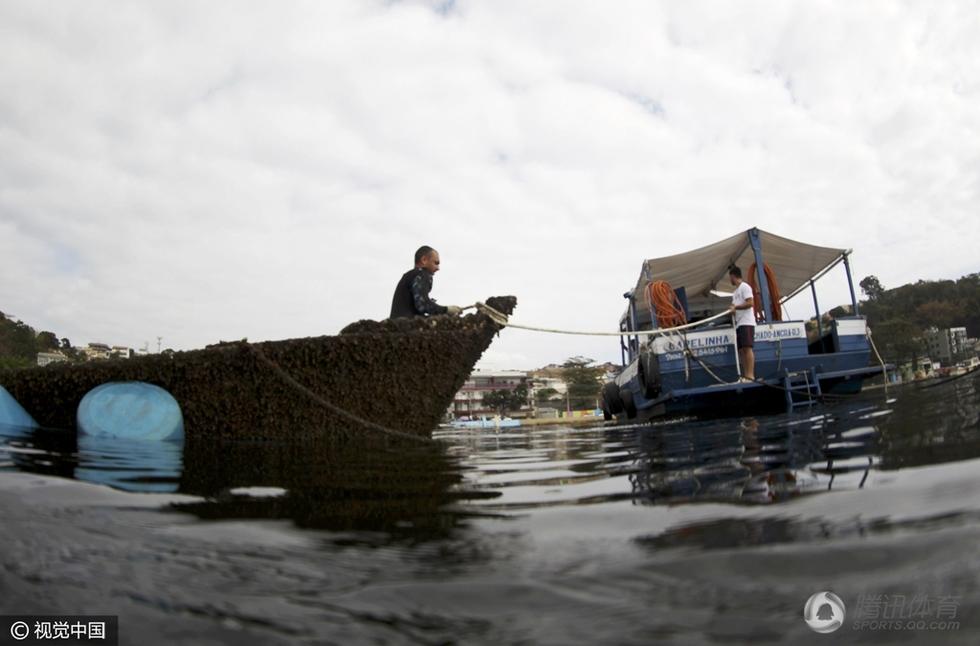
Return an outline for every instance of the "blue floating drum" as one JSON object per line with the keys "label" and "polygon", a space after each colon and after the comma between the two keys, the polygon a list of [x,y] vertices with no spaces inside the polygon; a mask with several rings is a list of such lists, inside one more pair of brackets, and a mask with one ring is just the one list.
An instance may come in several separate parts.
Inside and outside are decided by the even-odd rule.
{"label": "blue floating drum", "polygon": [[93,437],[153,441],[183,440],[184,434],[184,424],[179,404],[170,393],[156,385],[140,382],[110,382],[94,388],[85,395],[77,410],[77,426],[80,437],[84,435]]}
{"label": "blue floating drum", "polygon": [[33,418],[9,393],[6,389],[0,386],[0,427],[8,434],[13,432],[15,435],[22,431],[28,431],[38,427],[37,423]]}

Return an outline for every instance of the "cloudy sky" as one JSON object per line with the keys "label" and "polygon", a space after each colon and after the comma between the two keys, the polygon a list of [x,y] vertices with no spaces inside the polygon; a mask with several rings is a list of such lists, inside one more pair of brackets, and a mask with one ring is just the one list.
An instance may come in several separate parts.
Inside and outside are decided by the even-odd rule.
{"label": "cloudy sky", "polygon": [[[443,304],[465,305],[498,293],[519,296],[516,322],[574,329],[613,330],[644,258],[675,254],[755,226],[816,244],[853,248],[855,278],[875,273],[888,288],[919,279],[954,278],[980,269],[980,3],[945,1],[592,2],[588,1],[372,2],[368,0],[291,2],[61,2],[4,0],[0,10],[0,310],[80,344],[92,341],[126,345],[191,349],[222,339],[262,340],[335,333],[351,320],[386,317],[393,287],[421,243],[439,248],[443,263],[432,294]],[[485,367],[529,368],[580,354],[603,360],[619,357],[615,339],[548,336],[506,330],[485,357]],[[842,271],[820,284],[825,307],[847,300]],[[805,299],[789,306],[797,318],[812,314]]]}

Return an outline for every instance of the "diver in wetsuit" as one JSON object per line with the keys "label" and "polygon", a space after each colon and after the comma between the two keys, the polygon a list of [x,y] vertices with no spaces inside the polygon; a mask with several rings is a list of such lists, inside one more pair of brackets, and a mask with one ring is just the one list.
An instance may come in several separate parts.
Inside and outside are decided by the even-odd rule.
{"label": "diver in wetsuit", "polygon": [[428,296],[432,286],[432,276],[439,270],[440,260],[438,252],[429,246],[422,246],[415,253],[415,267],[402,276],[395,290],[392,301],[390,318],[408,317],[446,314],[457,315],[461,313],[461,308],[454,306],[441,306]]}

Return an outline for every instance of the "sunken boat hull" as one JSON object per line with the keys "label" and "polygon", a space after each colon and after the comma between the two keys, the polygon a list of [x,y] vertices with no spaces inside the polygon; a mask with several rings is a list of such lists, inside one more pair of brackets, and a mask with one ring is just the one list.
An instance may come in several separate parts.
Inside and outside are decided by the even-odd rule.
{"label": "sunken boat hull", "polygon": [[[378,426],[417,436],[429,436],[478,360],[502,327],[480,312],[461,317],[443,316],[352,323],[337,335],[256,343],[223,343],[200,350],[130,359],[100,361],[81,364],[53,364],[40,368],[0,371],[0,383],[44,427],[73,428],[79,402],[90,389],[107,382],[140,381],[158,385],[172,394],[181,407],[188,439],[203,438],[244,439],[292,439],[337,434],[378,433]],[[509,314],[517,303],[514,297],[496,297],[487,300],[488,305]]]}

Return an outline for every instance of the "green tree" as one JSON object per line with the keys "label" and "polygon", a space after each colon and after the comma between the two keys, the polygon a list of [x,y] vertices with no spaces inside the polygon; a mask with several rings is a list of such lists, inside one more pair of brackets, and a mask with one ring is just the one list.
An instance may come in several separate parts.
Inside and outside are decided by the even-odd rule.
{"label": "green tree", "polygon": [[914,316],[918,324],[923,328],[934,326],[941,329],[958,326],[963,320],[965,314],[964,309],[960,304],[948,301],[937,301],[933,300],[918,306],[915,311]]}
{"label": "green tree", "polygon": [[[866,315],[878,349],[887,361],[898,364],[912,360],[926,350],[921,339],[923,331],[930,328],[966,327],[968,336],[973,337],[980,335],[980,274],[975,273],[964,276],[957,280],[919,281],[876,293],[874,280],[867,284],[863,280],[861,285],[870,298],[861,304],[861,313]],[[875,277],[869,276],[866,281]]]}
{"label": "green tree", "polygon": [[36,365],[37,353],[45,351],[60,349],[72,360],[79,360],[77,353],[71,348],[69,340],[65,338],[59,340],[53,332],[45,331],[37,332],[30,326],[18,320],[13,319],[0,312],[0,368],[18,368]]}
{"label": "green tree", "polygon": [[482,401],[484,407],[492,409],[501,416],[505,416],[509,411],[518,410],[528,403],[528,389],[526,383],[522,383],[513,389],[502,389],[496,390],[483,396]]}
{"label": "green tree", "polygon": [[562,366],[562,375],[568,389],[568,406],[574,410],[595,408],[601,389],[601,378],[604,372],[601,367],[593,366],[594,359],[577,356],[568,359]]}
{"label": "green tree", "polygon": [[47,331],[42,331],[37,334],[36,341],[36,347],[37,351],[42,352],[59,349],[60,345],[58,338],[54,333]]}
{"label": "green tree", "polygon": [[917,326],[908,320],[898,319],[893,319],[882,323],[875,327],[873,331],[873,336],[876,346],[881,353],[885,361],[899,365],[915,360],[917,356],[923,352],[923,346]]}
{"label": "green tree", "polygon": [[0,314],[0,356],[5,357],[24,360],[29,364],[33,364],[36,360],[37,349],[36,342],[36,335],[34,329],[20,321],[15,321]]}
{"label": "green tree", "polygon": [[873,275],[869,275],[860,281],[859,285],[861,289],[868,297],[871,301],[876,301],[884,294],[885,290],[877,277]]}
{"label": "green tree", "polygon": [[27,359],[19,357],[0,356],[0,370],[7,369],[14,369],[30,367],[36,364],[35,363]]}
{"label": "green tree", "polygon": [[536,391],[535,398],[538,405],[541,406],[553,400],[557,399],[558,391],[553,388],[548,387]]}

